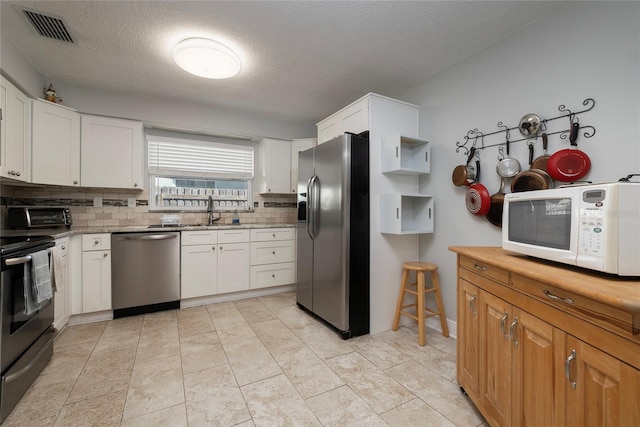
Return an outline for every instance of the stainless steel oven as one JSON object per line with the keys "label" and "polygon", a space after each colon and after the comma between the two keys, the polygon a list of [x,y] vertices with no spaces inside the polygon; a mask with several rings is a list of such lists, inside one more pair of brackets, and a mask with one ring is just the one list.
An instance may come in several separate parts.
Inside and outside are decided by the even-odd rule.
{"label": "stainless steel oven", "polygon": [[26,309],[25,288],[31,286],[28,272],[32,259],[32,254],[50,248],[56,244],[51,236],[41,237],[17,237],[0,239],[1,276],[0,305],[0,423],[4,420],[48,362],[53,352],[53,342],[55,331],[53,327],[54,299],[46,300],[35,312],[30,312]]}

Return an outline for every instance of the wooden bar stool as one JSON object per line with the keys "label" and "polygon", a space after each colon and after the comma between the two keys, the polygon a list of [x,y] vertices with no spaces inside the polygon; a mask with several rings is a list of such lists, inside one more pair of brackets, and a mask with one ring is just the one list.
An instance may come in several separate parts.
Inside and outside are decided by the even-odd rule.
{"label": "wooden bar stool", "polygon": [[[422,262],[407,262],[402,264],[403,268],[401,287],[396,309],[394,322],[392,328],[393,332],[398,330],[400,315],[404,315],[417,321],[419,334],[418,341],[421,346],[425,345],[425,321],[427,317],[439,316],[442,330],[443,336],[448,337],[449,333],[442,301],[437,271],[438,265],[432,263]],[[425,293],[434,292],[437,306],[437,312],[425,307]],[[408,304],[403,304],[405,293],[411,294],[416,297],[416,302]],[[433,287],[427,288],[425,282],[425,273],[430,271]],[[415,271],[416,275],[416,283],[407,284],[408,278],[411,271]],[[416,307],[416,315],[402,310],[410,307]]]}

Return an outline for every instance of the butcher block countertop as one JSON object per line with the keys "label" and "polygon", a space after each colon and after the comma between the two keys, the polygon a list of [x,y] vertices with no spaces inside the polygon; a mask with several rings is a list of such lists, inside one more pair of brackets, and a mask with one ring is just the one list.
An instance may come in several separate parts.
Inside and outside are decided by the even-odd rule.
{"label": "butcher block countertop", "polygon": [[625,311],[640,316],[640,278],[636,277],[630,278],[620,277],[558,263],[549,262],[508,251],[498,247],[482,247],[452,246],[448,249],[456,253],[499,268],[503,268],[511,272],[538,282],[547,284],[554,287]]}

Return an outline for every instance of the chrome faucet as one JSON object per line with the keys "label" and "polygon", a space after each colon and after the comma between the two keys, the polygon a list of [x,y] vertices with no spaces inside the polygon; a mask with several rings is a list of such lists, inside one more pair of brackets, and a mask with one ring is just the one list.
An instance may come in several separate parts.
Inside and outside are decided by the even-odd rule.
{"label": "chrome faucet", "polygon": [[207,203],[207,209],[209,220],[209,225],[212,225],[221,218],[220,214],[216,215],[218,217],[214,216],[214,206],[213,199],[212,195],[209,195]]}

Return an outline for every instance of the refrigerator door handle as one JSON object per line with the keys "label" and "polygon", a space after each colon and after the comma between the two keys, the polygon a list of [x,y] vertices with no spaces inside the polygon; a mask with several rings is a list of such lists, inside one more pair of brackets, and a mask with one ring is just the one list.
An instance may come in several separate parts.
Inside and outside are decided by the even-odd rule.
{"label": "refrigerator door handle", "polygon": [[317,175],[313,176],[311,184],[313,187],[313,201],[312,206],[313,214],[312,233],[314,239],[317,238],[319,231],[319,222],[320,200],[320,181]]}
{"label": "refrigerator door handle", "polygon": [[315,175],[308,179],[307,184],[307,192],[306,215],[306,223],[307,233],[312,240],[314,237],[311,230],[312,218],[311,216],[313,200],[312,195],[312,182],[315,176]]}

